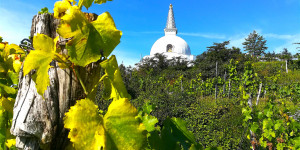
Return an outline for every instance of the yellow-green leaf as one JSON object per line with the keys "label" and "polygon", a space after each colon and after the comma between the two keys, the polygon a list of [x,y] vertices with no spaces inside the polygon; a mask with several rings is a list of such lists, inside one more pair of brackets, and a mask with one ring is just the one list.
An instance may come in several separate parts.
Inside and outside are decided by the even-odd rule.
{"label": "yellow-green leaf", "polygon": [[93,2],[93,0],[79,0],[79,1],[78,5],[81,9],[82,5],[86,7],[87,10],[92,4]]}
{"label": "yellow-green leaf", "polygon": [[1,97],[0,100],[0,106],[1,106],[7,111],[13,113],[13,109],[15,100],[13,98],[7,97],[9,98],[3,97]]}
{"label": "yellow-green leaf", "polygon": [[61,18],[62,22],[59,27],[57,31],[63,38],[73,38],[67,43],[66,48],[68,49],[68,53],[72,62],[76,64],[81,66],[85,66],[91,62],[95,62],[101,58],[102,54],[107,57],[111,52],[118,44],[120,42],[121,32],[116,29],[113,21],[111,17],[107,12],[99,16],[97,20],[91,23],[87,19],[86,17],[80,10],[77,6],[72,6],[67,10],[65,15]]}
{"label": "yellow-green leaf", "polygon": [[11,87],[0,83],[0,94],[16,94],[16,90],[15,89]]}
{"label": "yellow-green leaf", "polygon": [[47,88],[50,84],[49,78],[48,71],[51,66],[49,65],[50,63],[53,59],[55,55],[55,45],[56,43],[49,37],[45,35],[41,34],[36,34],[38,35],[34,36],[33,42],[33,46],[35,49],[28,54],[25,60],[24,65],[23,72],[24,70],[24,76],[28,74],[31,70],[36,69],[36,74],[37,74],[36,78],[33,78],[36,84],[37,91],[42,97],[44,93]]}
{"label": "yellow-green leaf", "polygon": [[[20,60],[17,60],[13,61],[13,67],[15,72],[18,73],[19,73],[22,63]],[[1,69],[0,68],[0,70],[1,70]]]}
{"label": "yellow-green leaf", "polygon": [[122,79],[119,68],[118,67],[117,61],[114,55],[112,55],[109,59],[104,61],[100,63],[101,67],[105,69],[105,74],[103,78],[104,82],[104,84],[109,91],[110,93],[107,94],[107,97],[104,98],[113,98],[117,99],[122,98],[130,98],[130,96],[127,92],[126,88]]}
{"label": "yellow-green leaf", "polygon": [[98,108],[91,100],[85,99],[77,101],[75,105],[70,108],[69,112],[66,113],[65,122],[65,128],[71,129],[68,137],[74,145],[76,149],[80,149],[85,150],[101,149],[101,147],[106,150],[114,149],[125,150],[139,150],[145,148],[146,140],[146,134],[144,125],[140,122],[137,116],[137,111],[135,107],[131,105],[128,99],[124,98],[112,102],[108,109],[108,111],[104,117],[98,113]]}
{"label": "yellow-green leaf", "polygon": [[70,6],[71,8],[71,4],[69,0],[61,0],[63,1],[58,1],[55,3],[53,11],[54,11],[54,17],[57,18],[62,18],[60,17],[64,16],[65,13]]}
{"label": "yellow-green leaf", "polygon": [[7,139],[5,143],[5,145],[9,148],[16,145],[16,139]]}
{"label": "yellow-green leaf", "polygon": [[113,1],[111,0],[95,0],[94,4],[95,3],[99,4],[106,3],[108,1]]}
{"label": "yellow-green leaf", "polygon": [[117,149],[122,150],[136,150],[143,149],[146,143],[146,137],[145,126],[137,119],[137,115],[138,113],[135,107],[131,104],[127,98],[120,98],[122,99],[112,101],[112,102],[109,107],[107,112],[104,117],[104,125],[105,129],[112,140],[112,141],[117,148]]}
{"label": "yellow-green leaf", "polygon": [[85,99],[83,99],[78,101],[77,102],[74,106],[72,106],[64,119],[65,128],[69,128],[70,132],[68,136],[76,149],[85,150],[99,150],[102,146],[104,149],[105,137],[103,125],[103,118],[98,112],[98,107],[91,100]]}
{"label": "yellow-green leaf", "polygon": [[[40,50],[44,52],[52,53],[56,50],[55,47],[56,49],[55,43],[52,38],[51,38],[46,35],[42,34],[36,34],[38,35],[34,36],[33,42],[33,46],[35,50]],[[55,40],[56,41],[58,37],[56,37]]]}
{"label": "yellow-green leaf", "polygon": [[115,47],[120,43],[120,39],[122,35],[122,32],[116,29],[116,27],[112,17],[111,16],[108,12],[106,12],[98,16],[97,20],[93,22],[92,23],[97,30],[100,34],[104,43],[100,49],[104,50],[103,51],[103,55],[106,57],[108,57]]}

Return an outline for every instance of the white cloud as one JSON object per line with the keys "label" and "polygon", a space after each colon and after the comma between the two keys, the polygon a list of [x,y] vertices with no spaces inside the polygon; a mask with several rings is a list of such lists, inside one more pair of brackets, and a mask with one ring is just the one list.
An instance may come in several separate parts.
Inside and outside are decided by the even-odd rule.
{"label": "white cloud", "polygon": [[224,39],[227,37],[225,35],[213,34],[209,34],[197,33],[193,33],[181,32],[177,34],[182,35],[189,36],[200,37],[212,39]]}
{"label": "white cloud", "polygon": [[298,44],[293,44],[296,43],[300,43],[300,34],[295,34],[297,35],[292,35],[293,38],[291,38],[285,41],[284,44],[280,45],[281,46],[276,47],[274,51],[277,53],[278,53],[282,52],[283,48],[287,48],[289,52],[293,53],[291,54],[299,53],[300,51],[300,49],[297,49],[297,47],[300,47]]}
{"label": "white cloud", "polygon": [[245,37],[246,39],[248,35],[246,34],[241,34],[239,35],[235,35],[229,38],[230,41],[229,46],[230,47],[234,47],[232,46],[237,47],[239,47],[237,48],[243,49],[243,45],[241,44],[245,41]]}
{"label": "white cloud", "polygon": [[265,34],[263,34],[264,37],[269,38],[281,39],[286,40],[290,40],[297,37],[295,36],[297,35],[282,34],[284,35],[279,34],[269,33]]}

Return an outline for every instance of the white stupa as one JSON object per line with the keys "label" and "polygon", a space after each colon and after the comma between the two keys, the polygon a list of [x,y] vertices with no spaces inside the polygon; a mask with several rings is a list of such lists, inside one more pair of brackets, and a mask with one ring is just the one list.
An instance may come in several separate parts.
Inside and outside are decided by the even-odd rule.
{"label": "white stupa", "polygon": [[190,61],[195,60],[195,56],[191,54],[190,48],[186,41],[181,38],[177,36],[177,29],[175,23],[174,15],[173,12],[173,8],[172,4],[170,4],[169,9],[167,21],[166,28],[164,29],[165,35],[156,41],[153,45],[149,56],[145,56],[144,59],[147,58],[152,57],[157,53],[163,54],[168,57],[167,58],[167,59],[171,59],[174,57],[180,57],[188,61]]}

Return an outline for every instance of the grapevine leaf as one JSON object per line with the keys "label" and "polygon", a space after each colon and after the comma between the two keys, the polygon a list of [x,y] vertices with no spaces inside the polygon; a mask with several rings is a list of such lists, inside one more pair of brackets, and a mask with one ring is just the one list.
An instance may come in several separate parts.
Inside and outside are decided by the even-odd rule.
{"label": "grapevine leaf", "polygon": [[1,97],[0,100],[0,107],[1,107],[5,110],[9,112],[13,113],[13,109],[15,100],[11,98],[7,97],[9,98]]}
{"label": "grapevine leaf", "polygon": [[25,53],[18,45],[14,44],[8,44],[10,45],[6,45],[3,51],[2,55],[5,59],[6,60],[10,58],[9,55],[14,54],[23,54]]}
{"label": "grapevine leaf", "polygon": [[16,145],[16,139],[7,139],[5,144],[10,150],[11,147]]}
{"label": "grapevine leaf", "polygon": [[155,129],[155,124],[158,123],[158,119],[156,117],[146,114],[143,116],[142,117],[142,121],[144,125],[145,126],[147,131],[150,132],[154,131],[156,128]]}
{"label": "grapevine leaf", "polygon": [[37,91],[42,97],[44,93],[47,88],[50,84],[48,72],[48,70],[51,66],[49,65],[52,60],[53,59],[54,59],[56,47],[55,45],[56,43],[49,37],[45,35],[41,34],[36,34],[38,35],[34,36],[33,42],[33,46],[35,50],[30,52],[27,56],[24,63],[24,67],[23,72],[24,70],[24,76],[28,74],[31,70],[36,69],[37,71],[37,76],[34,80],[36,84]]}
{"label": "grapevine leaf", "polygon": [[0,106],[0,149],[4,149],[4,145],[6,136],[6,122],[7,124],[6,118],[6,114],[4,109]]}
{"label": "grapevine leaf", "polygon": [[43,96],[44,92],[50,84],[48,72],[48,70],[50,67],[50,65],[49,65],[52,60],[52,58],[50,58],[55,56],[53,54],[42,51],[34,50],[36,51],[31,51],[29,55],[27,57],[24,63],[24,76],[28,74],[32,69],[36,69],[37,71],[37,76],[35,80],[37,91],[41,96],[42,94]]}
{"label": "grapevine leaf", "polygon": [[98,16],[97,20],[91,23],[95,26],[95,27],[101,36],[104,42],[100,48],[102,51],[103,49],[103,55],[106,57],[108,57],[115,47],[120,43],[120,39],[122,35],[122,32],[116,29],[116,27],[112,17],[111,16],[108,12],[106,12]]}
{"label": "grapevine leaf", "polygon": [[195,138],[191,132],[187,130],[186,126],[186,122],[179,118],[167,118],[164,122],[164,126],[162,130],[162,139],[164,143],[165,146],[170,149],[175,149],[179,147],[179,143],[184,147],[182,148],[186,149],[190,148],[192,144],[194,144],[198,145],[198,144],[195,139]]}
{"label": "grapevine leaf", "polygon": [[15,89],[11,87],[0,83],[0,94],[16,94],[16,90]]}
{"label": "grapevine leaf", "polygon": [[148,114],[150,114],[151,113],[153,109],[153,105],[150,104],[150,102],[146,102],[142,107],[144,112]]}
{"label": "grapevine leaf", "polygon": [[6,68],[5,63],[0,63],[0,72],[6,72]]}
{"label": "grapevine leaf", "polygon": [[69,128],[70,132],[68,136],[69,137],[71,142],[73,142],[76,149],[88,150],[99,149],[104,148],[105,137],[103,125],[103,118],[98,112],[98,107],[91,100],[87,99],[84,99],[77,101],[77,103],[73,106],[70,109],[65,115],[66,116],[64,119],[65,128]]}
{"label": "grapevine leaf", "polygon": [[257,132],[255,131],[259,128],[259,124],[257,122],[253,122],[253,124],[251,126],[251,131],[255,133]]}
{"label": "grapevine leaf", "polygon": [[111,0],[95,0],[94,4],[95,3],[99,4],[106,3],[108,1],[113,1]]}
{"label": "grapevine leaf", "polygon": [[67,9],[71,7],[71,4],[69,0],[63,0],[61,1],[57,1],[54,5],[54,10],[53,8],[54,13],[54,17],[59,19],[60,18],[63,16],[64,16],[64,15],[67,10]]}
{"label": "grapevine leaf", "polygon": [[20,60],[15,60],[13,63],[13,67],[15,72],[18,73],[19,73],[22,63]]}
{"label": "grapevine leaf", "polygon": [[115,145],[117,149],[130,150],[134,150],[143,149],[146,143],[146,137],[145,126],[142,124],[140,122],[136,117],[138,113],[136,109],[133,105],[132,106],[127,98],[122,98],[118,100],[114,100],[110,105],[107,112],[104,117],[104,123],[105,129],[108,133],[112,141],[112,145]]}
{"label": "grapevine leaf", "polygon": [[109,94],[108,94],[106,98],[117,98],[115,99],[122,98],[130,98],[130,96],[127,92],[126,88],[122,79],[119,68],[118,67],[117,61],[114,55],[112,55],[109,59],[104,61],[100,63],[101,67],[105,69],[105,74],[103,78],[105,87],[107,89],[111,89]]}
{"label": "grapevine leaf", "polygon": [[274,124],[274,129],[277,130],[279,130],[280,129],[282,125],[282,121],[280,120],[279,119],[275,125]]}
{"label": "grapevine leaf", "polygon": [[87,10],[92,4],[93,2],[93,0],[79,0],[78,5],[81,9],[82,5],[86,7]]}
{"label": "grapevine leaf", "polygon": [[124,98],[116,101],[113,101],[109,107],[107,112],[104,118],[98,112],[98,107],[91,100],[87,99],[79,100],[75,105],[70,108],[69,112],[66,113],[65,122],[65,128],[71,129],[68,136],[73,143],[76,149],[81,149],[85,150],[94,149],[120,149],[128,150],[143,149],[145,145],[146,140],[145,127],[140,122],[137,118],[137,110],[132,106],[128,100]]}
{"label": "grapevine leaf", "polygon": [[8,70],[7,75],[13,84],[18,84],[18,74],[14,72],[10,71],[9,72]]}
{"label": "grapevine leaf", "polygon": [[118,31],[115,27],[113,20],[110,15],[106,12],[99,16],[97,20],[91,23],[87,19],[86,17],[80,10],[77,6],[72,6],[66,11],[66,15],[61,18],[63,20],[59,27],[57,31],[63,38],[73,38],[67,43],[66,48],[68,49],[68,53],[72,62],[83,67],[92,62],[98,61],[102,57],[101,53],[103,52],[103,55],[107,57],[115,47],[119,44],[121,35],[121,31]]}

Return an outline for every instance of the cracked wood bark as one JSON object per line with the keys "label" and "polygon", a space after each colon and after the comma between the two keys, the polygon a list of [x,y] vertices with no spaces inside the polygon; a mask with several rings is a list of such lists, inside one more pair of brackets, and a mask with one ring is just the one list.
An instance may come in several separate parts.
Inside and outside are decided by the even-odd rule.
{"label": "cracked wood bark", "polygon": [[[63,119],[64,115],[72,105],[74,105],[76,100],[84,98],[84,93],[79,83],[70,69],[60,69],[53,60],[51,64],[52,68],[50,68],[48,72],[50,80],[50,85],[45,92],[43,101],[42,96],[38,94],[35,85],[36,85],[31,76],[35,74],[35,71],[31,71],[27,76],[23,76],[23,72],[21,69],[19,76],[19,89],[14,107],[13,121],[12,122],[11,133],[16,136],[16,147],[20,149],[36,150],[42,147],[46,149],[64,149],[70,142],[68,138],[68,130],[63,127]],[[33,17],[31,31],[31,37],[38,33],[45,34],[52,38],[58,36],[56,30],[59,24],[59,20],[53,18],[53,16],[49,14],[41,14]],[[80,74],[84,74],[86,81],[88,78],[89,73],[84,69],[79,69]],[[93,14],[86,14],[90,21],[97,19],[97,15]],[[95,65],[90,65],[88,70],[93,70]],[[65,49],[62,52],[67,53]],[[62,49],[65,45],[61,45]]]}

